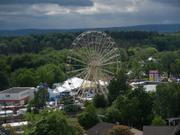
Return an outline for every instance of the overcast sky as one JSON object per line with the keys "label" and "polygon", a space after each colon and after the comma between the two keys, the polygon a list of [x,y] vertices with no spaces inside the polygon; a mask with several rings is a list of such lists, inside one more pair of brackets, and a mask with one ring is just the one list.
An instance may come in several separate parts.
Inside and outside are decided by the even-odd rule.
{"label": "overcast sky", "polygon": [[163,24],[180,23],[180,0],[0,0],[0,29],[20,29],[24,28],[57,29],[83,28],[102,27],[110,27],[125,26],[147,24]]}

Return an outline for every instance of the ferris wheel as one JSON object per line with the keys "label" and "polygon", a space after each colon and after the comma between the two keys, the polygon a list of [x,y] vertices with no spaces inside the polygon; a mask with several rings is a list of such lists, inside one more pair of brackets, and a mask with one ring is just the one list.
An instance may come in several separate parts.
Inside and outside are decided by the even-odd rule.
{"label": "ferris wheel", "polygon": [[70,56],[68,56],[68,65],[72,68],[69,68],[68,74],[70,74],[77,77],[84,79],[83,80],[81,87],[77,90],[77,95],[82,97],[84,94],[88,89],[92,89],[95,93],[103,94],[106,96],[108,92],[107,88],[106,88],[110,79],[118,72],[120,63],[120,54],[118,50],[119,49],[115,47],[115,43],[113,39],[105,33],[104,32],[94,31],[89,31],[81,34],[74,40],[72,44],[72,48]]}

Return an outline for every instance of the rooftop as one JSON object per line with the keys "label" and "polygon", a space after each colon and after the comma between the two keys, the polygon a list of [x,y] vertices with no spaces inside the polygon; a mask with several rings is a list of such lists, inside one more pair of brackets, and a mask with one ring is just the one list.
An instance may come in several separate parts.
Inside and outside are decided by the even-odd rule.
{"label": "rooftop", "polygon": [[180,135],[178,134],[180,131],[180,125],[176,125],[178,126],[144,126],[143,129],[144,134],[142,135]]}
{"label": "rooftop", "polygon": [[[116,124],[104,122],[101,122],[97,124],[86,131],[86,135],[104,135],[110,130],[114,127],[113,126],[117,125]],[[130,131],[135,135],[143,135],[143,132],[137,129],[133,128],[131,128]]]}
{"label": "rooftop", "polygon": [[15,93],[19,93],[26,90],[30,90],[34,87],[13,87],[11,88],[10,88],[1,92],[0,93],[1,94],[8,94]]}
{"label": "rooftop", "polygon": [[89,135],[101,135],[105,134],[108,130],[112,129],[112,128],[115,124],[103,122],[102,122],[100,123],[99,123],[94,126],[86,131],[86,134]]}
{"label": "rooftop", "polygon": [[29,123],[26,121],[21,121],[23,122],[18,122],[10,123],[6,123],[1,126],[6,127],[8,127],[10,125],[12,127],[16,127],[25,126]]}
{"label": "rooftop", "polygon": [[172,118],[168,118],[167,120],[169,121],[180,120],[180,117],[176,117]]}

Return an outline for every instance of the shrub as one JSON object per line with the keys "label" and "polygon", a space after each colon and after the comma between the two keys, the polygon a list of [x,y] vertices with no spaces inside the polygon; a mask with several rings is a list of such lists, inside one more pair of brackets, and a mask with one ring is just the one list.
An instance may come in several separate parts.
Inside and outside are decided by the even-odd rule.
{"label": "shrub", "polygon": [[65,105],[64,107],[64,111],[67,113],[76,113],[80,111],[81,109],[82,108],[78,105],[72,104],[68,104],[70,105]]}
{"label": "shrub", "polygon": [[107,105],[107,101],[104,96],[105,95],[96,94],[98,95],[95,95],[94,99],[93,97],[93,103],[96,108],[105,108]]}
{"label": "shrub", "polygon": [[108,122],[116,122],[121,120],[121,115],[119,110],[113,107],[109,107],[111,108],[108,108],[106,114],[105,115],[107,119]]}
{"label": "shrub", "polygon": [[129,129],[127,126],[119,125],[115,125],[117,126],[113,126],[113,127],[111,130],[110,129],[106,135],[134,135]]}
{"label": "shrub", "polygon": [[163,117],[159,116],[155,116],[153,120],[152,121],[152,125],[157,126],[159,126],[166,125],[166,121],[161,118]]}
{"label": "shrub", "polygon": [[91,104],[87,105],[87,106],[84,112],[81,113],[78,117],[78,121],[80,124],[82,126],[86,129],[90,128],[96,124],[97,124],[99,120],[98,121],[98,117],[96,113],[96,108]]}

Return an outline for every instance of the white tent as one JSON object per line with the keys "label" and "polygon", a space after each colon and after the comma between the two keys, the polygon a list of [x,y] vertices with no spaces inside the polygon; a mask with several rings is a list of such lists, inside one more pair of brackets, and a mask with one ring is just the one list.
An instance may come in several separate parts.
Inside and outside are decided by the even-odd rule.
{"label": "white tent", "polygon": [[[95,84],[96,83],[86,80],[84,80],[80,78],[76,77],[73,77],[63,82],[63,84],[56,87],[53,91],[54,95],[55,94],[61,93],[67,91],[71,92],[72,90],[80,88],[82,85],[82,88],[87,88],[91,86],[92,88]],[[109,83],[99,80],[99,84],[103,86],[107,85]]]}
{"label": "white tent", "polygon": [[76,77],[72,77],[74,78],[71,78],[65,81],[62,86],[63,87],[68,90],[71,90],[79,88],[82,84],[83,83],[83,79]]}

